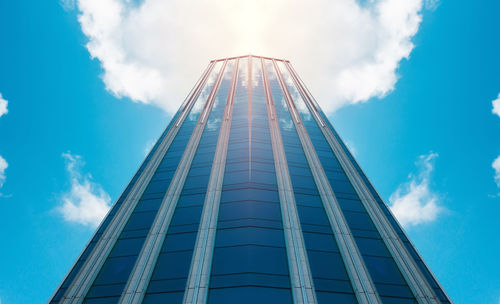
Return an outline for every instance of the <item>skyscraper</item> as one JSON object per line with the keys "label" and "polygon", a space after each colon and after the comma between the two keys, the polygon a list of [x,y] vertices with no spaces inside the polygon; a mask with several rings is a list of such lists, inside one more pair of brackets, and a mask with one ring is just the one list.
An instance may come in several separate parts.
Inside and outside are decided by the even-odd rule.
{"label": "skyscraper", "polygon": [[451,303],[441,287],[288,61],[258,56],[243,56],[212,61],[190,93],[51,299],[50,303],[359,303]]}

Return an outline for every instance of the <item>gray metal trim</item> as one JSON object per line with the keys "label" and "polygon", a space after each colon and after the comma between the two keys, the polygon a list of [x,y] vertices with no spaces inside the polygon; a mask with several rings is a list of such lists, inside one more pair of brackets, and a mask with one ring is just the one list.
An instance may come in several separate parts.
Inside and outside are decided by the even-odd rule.
{"label": "gray metal trim", "polygon": [[[446,291],[438,280],[437,278],[425,261],[415,245],[414,245],[412,241],[408,236],[404,229],[402,228],[397,219],[394,215],[390,208],[387,208],[389,212],[394,219],[396,223],[399,227],[406,238],[415,251],[415,252],[422,262],[439,288],[443,293],[446,298],[446,300],[450,302],[452,304],[454,303],[451,299]],[[365,174],[366,178],[376,192],[382,201],[383,200],[382,198],[371,182],[364,172],[360,165],[358,163],[358,166],[363,173],[364,174]],[[387,205],[385,201],[382,202]],[[440,302],[439,297],[438,300]]]}
{"label": "gray metal trim", "polygon": [[[391,215],[395,221],[395,222],[402,232],[403,234],[411,245],[422,262],[425,266],[440,289],[444,294],[447,300],[451,303],[453,303],[446,291],[440,283],[435,275],[425,261],[415,245],[414,245],[412,241],[408,236],[406,232],[402,227],[390,208],[386,208]],[[359,163],[357,164],[361,172],[366,178],[376,193],[379,198],[383,201],[386,206],[388,206],[385,202],[382,197],[378,191],[373,185],[373,184]],[[337,134],[338,138],[339,137],[341,136]],[[334,128],[333,125],[332,128]],[[341,137],[340,140],[342,140]]]}
{"label": "gray metal trim", "polygon": [[[337,157],[371,218],[390,252],[418,302],[419,303],[440,303],[438,298],[400,239],[378,204],[371,194],[347,156],[330,129],[324,123],[316,108],[312,104],[310,97],[305,92],[302,86],[294,77],[297,86],[305,98],[304,99],[310,110],[316,112],[314,116],[316,120],[320,119],[322,127],[321,129],[330,146]],[[288,65],[290,73],[295,76],[289,65]]]}
{"label": "gray metal trim", "polygon": [[[77,263],[78,262],[90,243],[91,243],[97,233],[101,228],[104,222],[104,219],[106,219],[114,206],[112,206],[108,211],[106,215],[101,222],[95,231],[92,236],[86,244],[81,252],[78,257],[67,272],[55,290],[52,294],[47,302],[47,304],[52,300],[64,283]],[[173,117],[177,117],[176,121],[180,119],[180,115],[187,104],[192,99],[192,96],[198,88],[202,82],[204,83],[205,79],[215,64],[215,61],[211,61],[205,70],[197,81],[195,85],[191,90],[181,105],[178,111],[179,115],[174,115]],[[130,179],[126,187],[122,191],[118,197],[119,200],[128,187],[132,180],[143,165],[147,157],[141,162],[138,168]],[[172,120],[172,127],[177,123]],[[162,133],[156,142],[160,139],[163,134]],[[159,146],[157,150],[160,148]]]}
{"label": "gray metal trim", "polygon": [[360,304],[374,303],[381,304],[380,300],[362,257],[338,202],[333,191],[312,143],[300,117],[290,93],[285,83],[280,70],[275,61],[273,59],[273,63],[278,76],[279,81],[286,98],[287,103],[290,110],[298,119],[295,123],[295,127],[301,142],[306,158],[308,162],[319,192],[340,252],[350,279],[357,299]]}
{"label": "gray metal trim", "polygon": [[272,115],[272,109],[274,105],[270,89],[265,65],[262,58],[261,59],[264,86],[267,102],[268,116],[275,167],[279,193],[281,210],[286,244],[286,249],[288,258],[294,303],[317,303],[313,282],[298,215],[292,186],[278,122]]}
{"label": "gray metal trim", "polygon": [[276,58],[269,57],[256,55],[249,54],[247,55],[236,56],[219,59],[215,59],[211,61],[220,61],[224,60],[241,59],[247,57],[251,57],[261,59],[259,58],[274,60],[286,62],[290,62],[288,60]]}
{"label": "gray metal trim", "polygon": [[[446,298],[449,302],[453,304],[453,302],[449,296],[446,291],[440,283],[435,275],[425,261],[415,245],[414,245],[412,241],[408,236],[406,232],[402,227],[390,208],[386,208],[391,215],[395,221],[395,222],[402,232],[403,234],[411,245],[422,262],[431,275],[434,280],[440,289],[444,294]],[[383,201],[386,206],[388,206],[385,202],[382,197],[378,191],[373,185],[373,184],[359,163],[358,162],[358,166],[361,172],[366,178],[376,193],[379,198]],[[339,136],[340,137],[341,136],[337,134],[337,136]],[[342,140],[341,137],[340,140]]]}
{"label": "gray metal trim", "polygon": [[217,79],[208,98],[204,108],[198,119],[197,123],[174,175],[150,230],[122,295],[120,299],[119,303],[142,303],[151,277],[154,269],[176,207],[187,176],[191,167],[191,164],[196,153],[206,122],[204,118],[212,109],[214,98],[217,93],[227,65],[227,59],[221,68]]}
{"label": "gray metal trim", "polygon": [[239,68],[239,57],[235,64],[231,86],[228,96],[219,135],[218,141],[203,208],[200,226],[193,255],[185,293],[183,303],[206,303],[208,292],[214,246],[217,227],[217,222],[225,168],[228,144],[232,119],[232,108]]}
{"label": "gray metal trim", "polygon": [[[173,125],[168,132],[138,179],[108,226],[78,273],[66,291],[65,295],[61,299],[60,303],[81,303],[98,273],[110,251],[113,247],[118,237],[130,216],[145,189],[174,138],[180,128]],[[204,76],[199,81],[195,90],[192,90],[192,95],[187,98],[188,102],[185,101],[186,106],[183,112],[190,111],[193,103],[216,63],[212,63],[207,69]],[[177,121],[184,118],[178,117]]]}

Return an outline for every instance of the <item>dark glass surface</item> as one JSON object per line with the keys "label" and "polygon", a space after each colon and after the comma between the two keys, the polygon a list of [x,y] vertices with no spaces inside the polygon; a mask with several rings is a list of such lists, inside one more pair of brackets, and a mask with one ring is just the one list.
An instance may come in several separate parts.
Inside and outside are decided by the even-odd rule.
{"label": "dark glass surface", "polygon": [[273,99],[275,104],[276,114],[278,120],[291,179],[302,229],[310,267],[314,283],[316,289],[320,288],[321,292],[316,291],[318,303],[333,303],[342,301],[338,303],[357,303],[356,299],[341,257],[325,211],[305,155],[298,135],[292,120],[286,100],[273,65],[270,60],[266,60],[266,67]]}
{"label": "dark glass surface", "polygon": [[[161,201],[167,191],[176,168],[180,161],[208,96],[214,85],[221,66],[219,63],[211,73],[203,89],[191,109],[185,121],[174,139],[147,187],[119,237],[114,247],[101,269],[86,297],[86,300],[95,299],[121,293],[126,283],[144,243],[158,211],[161,205]],[[112,284],[114,288],[105,288],[105,286]],[[146,206],[143,206],[143,202],[146,202]],[[156,201],[152,205],[151,201]]]}
{"label": "dark glass surface", "polygon": [[[431,274],[430,271],[420,258],[415,249],[411,244],[400,226],[397,222],[380,196],[366,176],[361,168],[335,129],[326,115],[320,108],[316,108],[322,119],[333,134],[342,147],[350,161],[357,171],[365,184],[386,216],[394,229],[398,234],[409,252],[413,257],[417,263],[418,266],[441,301],[443,303],[450,303],[446,297],[436,281]],[[286,70],[284,74],[288,73]],[[307,108],[309,106],[304,104]]]}
{"label": "dark glass surface", "polygon": [[328,121],[327,123],[330,129],[346,153],[349,159],[356,169],[367,186],[370,192],[388,219],[391,225],[398,234],[410,254],[414,259],[421,272],[422,272],[438,297],[442,303],[450,303],[442,290],[432,275],[430,271],[421,259],[413,245],[410,242],[400,226],[397,222],[388,208],[379,195],[358,164],[337,133]]}
{"label": "dark glass surface", "polygon": [[[253,58],[250,67],[246,58],[241,60],[234,102],[234,106],[217,228],[208,296],[209,303],[292,303],[292,297],[281,213],[263,85],[260,59]],[[265,60],[286,157],[318,303],[357,303],[318,191],[309,167],[273,65],[270,60]],[[229,64],[214,103],[171,221],[143,302],[148,303],[182,303],[204,201],[231,79],[233,60]],[[417,303],[349,180],[311,113],[310,105],[305,103],[285,65],[278,61],[282,75],[332,188],[383,303]],[[128,279],[202,111],[218,71],[222,65],[221,60],[213,70],[209,79],[149,183],[85,298],[85,303],[117,303]],[[180,114],[181,108],[175,115],[106,217],[50,303],[58,303],[115,215],[164,138]],[[375,199],[442,303],[450,303],[424,263],[323,112],[318,108],[319,113],[336,138]]]}
{"label": "dark glass surface", "polygon": [[169,304],[182,302],[186,283],[189,272],[204,201],[216,149],[219,131],[234,70],[235,59],[227,62],[224,74],[218,91],[214,98],[213,105],[188,174],[174,213],[146,292],[145,303],[162,303],[167,300]]}
{"label": "dark glass surface", "polygon": [[[335,195],[339,200],[339,204],[342,210],[370,274],[379,294],[384,291],[388,284],[392,284],[407,291],[404,295],[398,298],[403,302],[407,299],[413,301],[414,297],[411,293],[409,287],[398,269],[394,260],[389,254],[387,249],[366,210],[361,203],[357,194],[319,127],[312,115],[308,107],[294,83],[292,78],[287,69],[282,62],[278,64],[286,85],[290,93],[304,125],[310,138]],[[383,303],[390,303],[384,297]]]}
{"label": "dark glass surface", "polygon": [[131,190],[133,186],[142,173],[164,138],[175,122],[182,110],[181,107],[172,118],[170,122],[153,147],[119,198],[113,206],[101,224],[98,230],[89,243],[71,270],[59,289],[49,303],[58,303],[85,261],[86,260],[112,219]]}
{"label": "dark glass surface", "polygon": [[[265,97],[260,66],[260,62],[254,59],[251,65],[252,73],[251,82],[248,78],[248,64],[242,72],[247,77],[241,77],[235,92],[233,113],[219,213],[212,265],[208,303],[291,303],[290,283],[286,251],[281,221],[281,214],[267,114]],[[248,87],[250,81],[252,88],[252,97],[249,103]]]}
{"label": "dark glass surface", "polygon": [[[51,301],[51,303],[57,303],[61,298],[68,287],[78,272],[88,256],[118,210],[137,180],[140,176],[168,132],[170,130],[181,113],[184,108],[180,108],[172,118],[170,122],[145,159],[119,198],[101,224],[97,232],[87,246],[82,255],[73,267],[61,286],[60,290],[55,295]],[[220,69],[220,63],[213,68],[215,71],[218,66]]]}
{"label": "dark glass surface", "polygon": [[209,291],[209,303],[228,303],[249,304],[253,304],[257,303],[262,304],[288,303],[292,303],[291,294],[289,288],[275,288],[259,286],[237,286],[239,287],[219,288],[211,288]]}

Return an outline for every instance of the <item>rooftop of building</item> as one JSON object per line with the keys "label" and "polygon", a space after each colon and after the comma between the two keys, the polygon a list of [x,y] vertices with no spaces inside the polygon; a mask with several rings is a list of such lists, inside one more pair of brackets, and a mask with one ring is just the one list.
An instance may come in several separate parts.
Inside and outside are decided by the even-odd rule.
{"label": "rooftop of building", "polygon": [[211,60],[211,62],[214,62],[228,60],[242,58],[258,58],[274,60],[278,61],[289,62],[289,60],[277,58],[269,57],[265,56],[261,56],[249,54],[247,55],[246,55],[230,57],[215,59]]}

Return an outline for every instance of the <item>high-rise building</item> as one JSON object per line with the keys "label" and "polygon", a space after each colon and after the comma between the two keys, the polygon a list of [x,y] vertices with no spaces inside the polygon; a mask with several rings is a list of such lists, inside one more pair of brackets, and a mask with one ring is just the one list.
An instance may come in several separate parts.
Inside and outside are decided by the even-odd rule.
{"label": "high-rise building", "polygon": [[92,238],[49,302],[54,303],[289,303],[452,303],[408,238],[288,61],[258,56],[243,56],[212,61]]}

